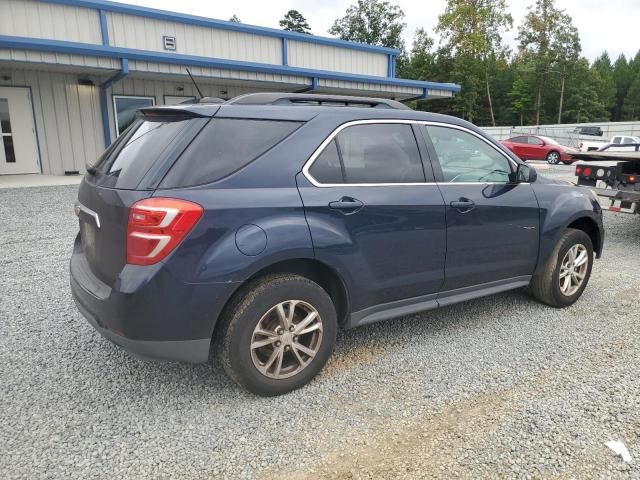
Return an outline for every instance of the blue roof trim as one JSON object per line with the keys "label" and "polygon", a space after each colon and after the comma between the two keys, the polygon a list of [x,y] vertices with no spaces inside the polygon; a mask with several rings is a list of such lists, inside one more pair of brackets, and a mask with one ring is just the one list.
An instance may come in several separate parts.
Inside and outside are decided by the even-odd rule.
{"label": "blue roof trim", "polygon": [[162,20],[242,32],[281,38],[305,42],[366,51],[397,55],[401,52],[396,49],[343,40],[300,33],[227,21],[192,15],[178,13],[162,10],[102,0],[43,0],[50,3],[96,9],[157,19]]}
{"label": "blue roof trim", "polygon": [[149,51],[82,43],[0,35],[0,47],[93,56],[145,61],[173,64],[199,66],[207,68],[216,68],[307,77],[356,82],[361,82],[408,87],[435,89],[456,92],[460,91],[460,86],[452,84],[353,74],[288,66],[257,63],[169,53]]}

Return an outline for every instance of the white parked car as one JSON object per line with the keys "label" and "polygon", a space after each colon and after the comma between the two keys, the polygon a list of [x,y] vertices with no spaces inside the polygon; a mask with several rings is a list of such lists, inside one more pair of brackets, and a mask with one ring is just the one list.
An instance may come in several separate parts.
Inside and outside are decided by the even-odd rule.
{"label": "white parked car", "polygon": [[605,149],[608,151],[629,151],[632,147],[633,144],[640,143],[640,138],[633,136],[617,135],[612,137],[610,141],[594,140],[581,140],[579,146],[579,150],[583,152],[588,151],[598,151]]}

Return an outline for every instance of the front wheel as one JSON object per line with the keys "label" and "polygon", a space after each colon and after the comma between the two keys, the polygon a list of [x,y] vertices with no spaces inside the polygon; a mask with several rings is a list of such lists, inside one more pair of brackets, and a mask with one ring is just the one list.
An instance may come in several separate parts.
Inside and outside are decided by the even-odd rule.
{"label": "front wheel", "polygon": [[561,236],[559,241],[542,270],[534,275],[529,286],[530,291],[535,298],[546,304],[556,307],[565,307],[575,303],[582,294],[588,283],[592,269],[593,257],[593,246],[590,238],[584,231],[568,228]]}
{"label": "front wheel", "polygon": [[560,156],[559,152],[553,151],[552,151],[548,153],[546,158],[548,163],[553,165],[558,164],[560,160]]}
{"label": "front wheel", "polygon": [[224,333],[218,355],[226,372],[234,381],[253,393],[263,396],[273,396],[285,393],[305,385],[323,368],[332,353],[336,338],[337,326],[336,312],[330,297],[322,287],[307,278],[291,274],[277,274],[258,279],[247,285],[234,299],[222,318]]}

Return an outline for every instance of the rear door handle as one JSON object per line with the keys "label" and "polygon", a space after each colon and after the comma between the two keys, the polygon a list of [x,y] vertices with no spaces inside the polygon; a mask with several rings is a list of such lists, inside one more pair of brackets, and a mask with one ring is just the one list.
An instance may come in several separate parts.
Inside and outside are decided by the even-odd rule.
{"label": "rear door handle", "polygon": [[350,213],[354,213],[361,209],[365,205],[360,200],[350,197],[342,197],[337,201],[333,201],[329,203],[329,208],[336,210],[339,210],[346,214]]}
{"label": "rear door handle", "polygon": [[452,201],[450,204],[451,207],[456,209],[464,213],[470,211],[475,208],[475,204],[473,201],[466,199],[461,199],[457,201]]}

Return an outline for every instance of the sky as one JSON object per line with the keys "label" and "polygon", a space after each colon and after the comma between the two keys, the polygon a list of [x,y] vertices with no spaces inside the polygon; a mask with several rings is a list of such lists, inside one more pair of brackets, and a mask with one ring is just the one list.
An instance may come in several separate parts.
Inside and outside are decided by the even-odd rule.
{"label": "sky", "polygon": [[[327,32],[335,19],[342,16],[353,0],[235,0],[227,2],[216,0],[183,0],[179,2],[167,0],[118,0],[125,3],[226,20],[235,14],[244,23],[280,29],[278,22],[289,9],[296,9],[306,17],[315,35],[330,36]],[[592,61],[606,49],[613,61],[622,53],[632,58],[640,48],[640,36],[637,31],[640,26],[640,0],[556,0],[557,7],[564,9],[572,18],[580,33],[583,55]],[[434,30],[439,16],[444,10],[447,0],[390,0],[404,10],[407,27],[404,33],[406,45],[410,49],[415,31],[419,27],[423,27],[437,40]],[[527,7],[536,0],[507,0],[514,20],[514,29],[504,35],[504,39],[511,47],[516,47],[517,28],[521,23],[527,11]]]}

